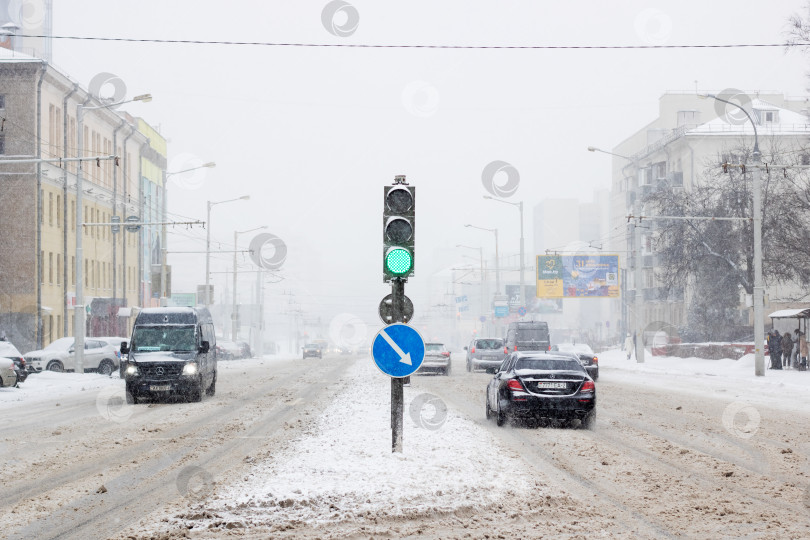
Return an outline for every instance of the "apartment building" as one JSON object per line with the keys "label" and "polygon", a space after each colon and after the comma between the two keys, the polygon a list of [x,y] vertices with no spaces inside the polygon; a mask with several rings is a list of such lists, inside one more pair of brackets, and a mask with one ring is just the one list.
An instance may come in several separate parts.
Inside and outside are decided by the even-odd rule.
{"label": "apartment building", "polygon": [[[636,328],[636,313],[634,304],[636,295],[636,271],[642,272],[642,305],[640,315],[643,327],[670,325],[677,327],[685,325],[690,291],[668,291],[668,298],[663,300],[656,274],[659,262],[652,248],[656,227],[654,219],[645,223],[640,228],[640,242],[636,246],[633,223],[628,223],[626,216],[643,212],[642,198],[664,181],[678,189],[688,190],[699,184],[707,167],[712,163],[719,163],[724,156],[733,159],[733,152],[741,146],[752,148],[754,143],[754,129],[750,121],[733,107],[724,105],[711,98],[702,99],[694,93],[667,93],[660,97],[658,117],[628,137],[613,148],[610,230],[620,233],[613,236],[608,249],[614,252],[625,253],[620,266],[623,300],[616,315],[625,321],[627,329]],[[800,149],[807,145],[810,128],[804,109],[807,105],[804,99],[793,100],[777,93],[752,93],[743,96],[743,101],[750,102],[750,111],[757,130],[759,143],[763,154],[776,145],[783,149]],[[765,314],[787,305],[781,300],[789,296],[784,285],[766,288]],[[753,324],[750,302],[741,293],[738,317],[743,324]],[[640,250],[641,269],[635,268],[639,253],[635,250]]]}
{"label": "apartment building", "polygon": [[[60,337],[74,335],[74,314],[76,298],[77,181],[80,167],[76,161],[58,162],[81,155],[86,158],[115,155],[120,159],[82,162],[82,223],[110,223],[115,216],[123,222],[129,217],[143,221],[145,190],[156,200],[155,192],[162,192],[166,157],[165,140],[144,122],[106,104],[68,76],[41,59],[0,47],[0,235],[3,255],[0,259],[0,332],[24,351],[43,346]],[[82,226],[83,292],[88,335],[126,334],[132,307],[145,304],[144,253],[145,231],[129,232],[123,226],[116,232],[112,226]],[[79,153],[79,128],[82,132],[83,148]],[[85,114],[78,118],[78,106],[83,105]],[[154,203],[165,207],[164,199]]]}

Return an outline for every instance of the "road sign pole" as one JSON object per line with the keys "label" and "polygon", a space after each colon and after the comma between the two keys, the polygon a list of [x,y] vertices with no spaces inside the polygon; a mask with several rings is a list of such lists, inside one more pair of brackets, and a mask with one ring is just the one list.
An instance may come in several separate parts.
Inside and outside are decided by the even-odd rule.
{"label": "road sign pole", "polygon": [[[392,438],[392,453],[401,453],[403,449],[403,427],[404,405],[404,382],[403,378],[391,377],[391,416]],[[392,280],[392,310],[394,322],[405,322],[405,305],[404,280],[400,278],[396,278]]]}

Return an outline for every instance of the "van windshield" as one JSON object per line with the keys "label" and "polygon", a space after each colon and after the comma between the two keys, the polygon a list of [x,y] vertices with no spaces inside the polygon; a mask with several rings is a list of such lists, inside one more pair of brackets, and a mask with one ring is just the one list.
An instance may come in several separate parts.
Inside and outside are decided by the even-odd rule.
{"label": "van windshield", "polygon": [[196,348],[195,325],[167,325],[165,326],[137,326],[134,330],[131,342],[131,351],[138,352],[169,351],[194,352]]}

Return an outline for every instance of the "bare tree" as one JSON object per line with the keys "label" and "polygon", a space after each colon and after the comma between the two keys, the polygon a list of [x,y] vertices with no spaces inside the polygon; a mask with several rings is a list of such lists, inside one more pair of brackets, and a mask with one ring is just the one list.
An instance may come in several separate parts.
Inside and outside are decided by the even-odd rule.
{"label": "bare tree", "polygon": [[[664,291],[671,296],[690,287],[686,333],[703,338],[710,330],[715,337],[739,326],[739,289],[753,295],[753,266],[752,177],[750,149],[741,146],[717,156],[707,163],[697,185],[688,190],[663,184],[645,198],[645,204],[652,214],[678,216],[739,218],[735,220],[690,219],[658,221],[655,226],[654,248],[661,261],[656,276]],[[763,280],[766,285],[794,283],[804,286],[810,284],[810,183],[804,170],[793,167],[807,160],[803,149],[782,149],[776,141],[771,141],[769,150],[763,154],[762,182]]]}

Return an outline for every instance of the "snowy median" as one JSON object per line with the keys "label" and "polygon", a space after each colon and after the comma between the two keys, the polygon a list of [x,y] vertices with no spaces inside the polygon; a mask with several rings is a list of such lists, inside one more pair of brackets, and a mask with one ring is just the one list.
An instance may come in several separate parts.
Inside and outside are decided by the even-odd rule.
{"label": "snowy median", "polygon": [[405,387],[404,451],[400,454],[391,453],[390,406],[390,381],[376,369],[370,359],[363,359],[349,370],[350,387],[339,395],[322,416],[285,449],[266,462],[258,463],[243,482],[219,488],[203,506],[226,521],[241,521],[251,525],[324,524],[355,519],[421,515],[494,505],[532,489],[536,494],[542,491],[515,474],[500,472],[519,470],[523,467],[517,457],[504,454],[496,440],[486,430],[445,407],[443,402],[413,388]]}

